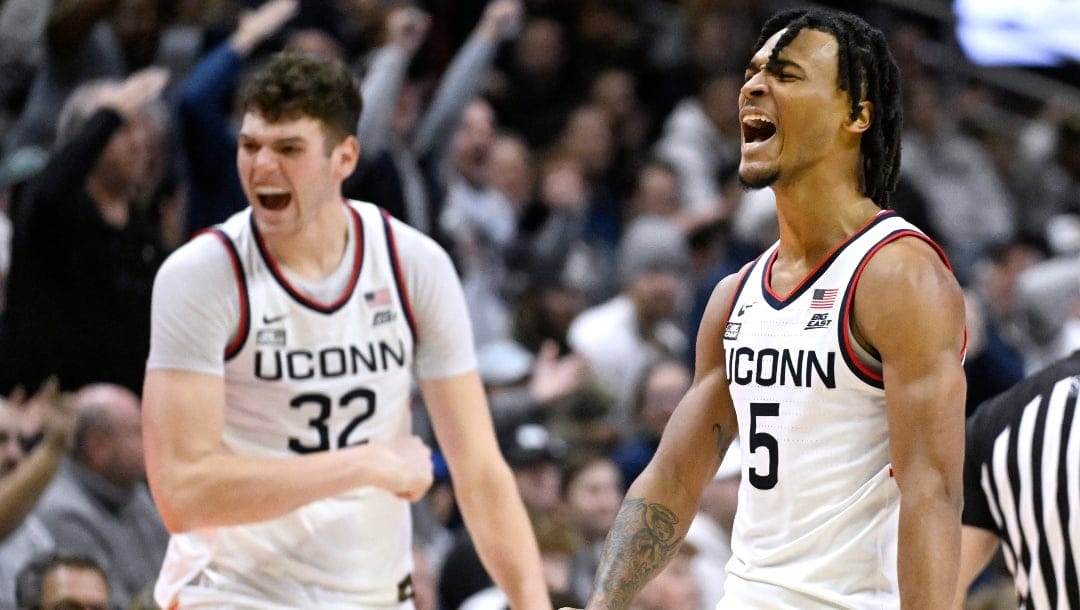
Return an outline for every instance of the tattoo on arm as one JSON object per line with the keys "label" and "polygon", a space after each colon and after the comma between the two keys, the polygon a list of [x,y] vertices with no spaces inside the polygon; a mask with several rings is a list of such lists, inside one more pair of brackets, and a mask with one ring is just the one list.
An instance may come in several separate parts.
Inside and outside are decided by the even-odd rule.
{"label": "tattoo on arm", "polygon": [[715,432],[717,437],[716,440],[716,446],[717,454],[722,457],[726,452],[733,439],[732,439],[731,435],[725,434],[723,427],[719,424],[713,424],[712,428]]}
{"label": "tattoo on arm", "polygon": [[603,609],[627,608],[640,589],[667,564],[674,555],[682,541],[681,537],[676,538],[676,526],[679,522],[678,516],[668,507],[658,503],[648,503],[644,498],[627,498],[623,505],[608,536],[597,573],[593,601],[600,601]]}

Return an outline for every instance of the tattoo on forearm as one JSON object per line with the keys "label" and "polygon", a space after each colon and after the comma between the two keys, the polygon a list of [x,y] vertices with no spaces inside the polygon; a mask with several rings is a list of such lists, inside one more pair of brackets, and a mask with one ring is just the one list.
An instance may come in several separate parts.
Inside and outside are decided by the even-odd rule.
{"label": "tattoo on forearm", "polygon": [[732,440],[730,436],[725,434],[723,427],[719,424],[713,424],[712,428],[716,433],[716,448],[718,456],[723,456],[725,453]]}
{"label": "tattoo on forearm", "polygon": [[682,537],[677,537],[676,528],[680,518],[669,508],[659,503],[649,503],[641,498],[629,498],[624,503],[618,514],[607,539],[597,572],[594,595],[595,600],[602,600],[602,607],[608,609],[627,608],[639,590],[668,563],[674,555],[682,541]]}

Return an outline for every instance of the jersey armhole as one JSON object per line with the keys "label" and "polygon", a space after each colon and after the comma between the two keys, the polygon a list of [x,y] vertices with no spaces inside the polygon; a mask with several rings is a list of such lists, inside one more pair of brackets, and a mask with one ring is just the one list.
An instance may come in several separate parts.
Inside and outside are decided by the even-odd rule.
{"label": "jersey armhole", "polygon": [[382,217],[391,264],[397,289],[398,296],[410,330],[414,345],[418,342],[418,331],[400,261],[394,233],[391,224],[391,218],[389,212],[383,208],[379,208]]}
{"label": "jersey armhole", "polygon": [[727,306],[727,310],[724,318],[725,326],[730,320],[731,314],[750,275],[751,270],[755,267],[760,257],[748,263],[740,270],[736,288],[733,292],[732,296]]}
{"label": "jersey armhole", "polygon": [[[859,279],[871,259],[881,248],[903,237],[914,237],[928,244],[938,255],[947,268],[952,272],[952,267],[943,249],[925,234],[911,229],[900,229],[886,236],[864,255],[844,292],[841,309],[841,322],[839,326],[841,354],[850,369],[858,378],[872,386],[880,389],[884,389],[884,379],[880,370],[875,370],[866,362],[869,352],[863,346],[858,345],[852,330],[854,296]],[[959,356],[962,363],[966,354],[968,335],[965,325],[963,344]]]}
{"label": "jersey armhole", "polygon": [[224,232],[215,228],[203,231],[214,236],[223,244],[229,257],[236,281],[239,300],[239,323],[236,333],[227,344],[224,351],[224,361],[230,360],[238,354],[245,345],[250,329],[250,306],[245,276],[239,255],[233,242]]}

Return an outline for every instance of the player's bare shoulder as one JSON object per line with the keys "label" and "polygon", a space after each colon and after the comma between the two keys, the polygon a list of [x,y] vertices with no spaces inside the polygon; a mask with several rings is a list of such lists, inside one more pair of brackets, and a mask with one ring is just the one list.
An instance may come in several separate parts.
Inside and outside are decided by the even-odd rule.
{"label": "player's bare shoulder", "polygon": [[913,333],[923,336],[927,333],[943,333],[940,339],[963,341],[964,305],[963,292],[943,252],[934,244],[921,236],[911,235],[888,242],[872,255],[858,276],[855,292],[855,317],[858,328],[873,342],[876,336]]}
{"label": "player's bare shoulder", "polygon": [[752,261],[747,263],[737,272],[726,276],[720,280],[714,288],[708,303],[705,316],[715,316],[725,323],[730,316],[732,306],[736,296],[749,269],[755,263]]}
{"label": "player's bare shoulder", "polygon": [[747,271],[753,262],[747,264],[738,272],[724,277],[714,288],[700,323],[696,347],[698,373],[712,368],[724,369],[725,364],[723,338],[727,330],[732,308]]}
{"label": "player's bare shoulder", "polygon": [[872,298],[880,294],[886,300],[904,296],[906,291],[950,297],[961,298],[961,289],[942,250],[928,240],[915,234],[888,242],[872,255],[858,279],[858,293]]}

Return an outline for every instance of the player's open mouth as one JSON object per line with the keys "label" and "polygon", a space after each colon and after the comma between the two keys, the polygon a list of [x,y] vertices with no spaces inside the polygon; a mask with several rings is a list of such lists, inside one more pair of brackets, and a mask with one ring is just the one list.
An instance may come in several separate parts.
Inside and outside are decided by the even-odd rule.
{"label": "player's open mouth", "polygon": [[274,187],[261,187],[256,189],[255,194],[261,206],[270,210],[281,210],[288,206],[291,199],[291,194],[286,190]]}
{"label": "player's open mouth", "polygon": [[769,118],[762,114],[756,113],[748,113],[742,117],[741,122],[743,139],[744,143],[754,143],[763,142],[771,138],[776,132],[776,126]]}

